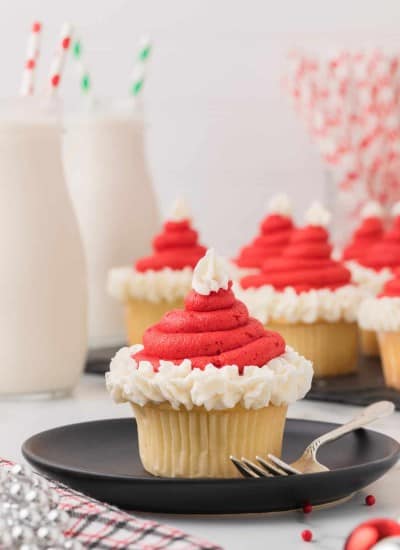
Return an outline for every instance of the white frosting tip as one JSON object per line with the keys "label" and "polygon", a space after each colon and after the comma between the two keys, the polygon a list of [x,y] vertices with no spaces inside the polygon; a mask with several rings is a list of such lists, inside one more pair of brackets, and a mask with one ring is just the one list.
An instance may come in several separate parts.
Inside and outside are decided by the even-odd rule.
{"label": "white frosting tip", "polygon": [[315,226],[319,226],[326,227],[329,225],[331,218],[331,214],[319,201],[314,201],[311,205],[307,211],[305,215],[305,220],[307,224]]}
{"label": "white frosting tip", "polygon": [[192,288],[199,294],[204,295],[208,295],[212,292],[216,292],[221,289],[228,289],[230,279],[229,275],[230,271],[228,262],[223,258],[216,255],[215,250],[212,248],[207,250],[205,256],[199,260],[194,270],[192,282]]}
{"label": "white frosting tip", "polygon": [[271,214],[276,214],[288,217],[291,217],[292,213],[292,205],[289,197],[286,193],[282,193],[276,195],[271,198],[268,204],[268,212]]}
{"label": "white frosting tip", "polygon": [[178,197],[174,202],[171,211],[170,216],[167,218],[172,221],[178,222],[192,218],[190,212],[186,202],[183,197]]}
{"label": "white frosting tip", "polygon": [[392,217],[396,217],[400,216],[400,200],[393,205],[393,206],[391,210],[391,215]]}
{"label": "white frosting tip", "polygon": [[360,214],[362,219],[366,219],[369,218],[374,217],[382,219],[384,214],[384,212],[383,208],[379,202],[375,201],[368,201],[362,209]]}

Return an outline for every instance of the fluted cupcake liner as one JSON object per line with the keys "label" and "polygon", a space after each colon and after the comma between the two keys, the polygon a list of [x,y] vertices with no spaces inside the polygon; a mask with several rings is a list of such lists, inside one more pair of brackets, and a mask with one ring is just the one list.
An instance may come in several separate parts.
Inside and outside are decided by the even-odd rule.
{"label": "fluted cupcake liner", "polygon": [[204,407],[194,407],[191,411],[182,407],[178,410],[173,409],[168,403],[140,405],[132,404],[138,427],[140,457],[144,468],[152,474],[158,476],[199,478],[203,477],[222,478],[241,477],[228,457],[232,454],[239,457],[244,456],[254,460],[257,455],[265,456],[270,452],[280,457],[281,451],[287,406],[269,406],[258,409],[247,409],[241,406],[237,406],[231,409],[207,411]]}
{"label": "fluted cupcake liner", "polygon": [[357,324],[342,321],[338,322],[331,322],[318,321],[314,323],[289,323],[282,320],[270,322],[266,325],[267,330],[272,330],[282,334],[287,344],[294,348],[299,353],[313,362],[314,378],[319,378],[349,374],[357,370],[358,342],[358,329]]}
{"label": "fluted cupcake liner", "polygon": [[366,330],[361,328],[359,330],[360,346],[360,350],[363,355],[371,357],[379,357],[380,353],[378,339],[375,331]]}
{"label": "fluted cupcake liner", "polygon": [[378,332],[378,338],[383,370],[386,386],[399,390],[400,390],[400,332]]}
{"label": "fluted cupcake liner", "polygon": [[125,304],[125,315],[127,331],[128,343],[132,345],[142,342],[143,334],[147,328],[160,321],[164,314],[173,309],[182,308],[184,304],[183,298],[170,301],[163,300],[159,302],[152,302],[148,300],[138,299],[130,297]]}

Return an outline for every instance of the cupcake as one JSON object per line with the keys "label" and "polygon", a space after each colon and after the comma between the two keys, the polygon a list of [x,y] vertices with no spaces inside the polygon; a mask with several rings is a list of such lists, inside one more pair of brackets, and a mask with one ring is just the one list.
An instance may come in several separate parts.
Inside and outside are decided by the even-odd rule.
{"label": "cupcake", "polygon": [[[370,252],[371,248],[382,240],[384,231],[383,220],[383,210],[380,204],[375,201],[369,201],[361,211],[361,222],[355,231],[350,241],[344,249],[342,257],[352,276],[352,282],[359,285],[364,288],[373,295],[376,295],[382,288],[385,282],[390,276],[390,270],[384,268],[379,271],[369,268],[364,267],[362,264]],[[375,356],[379,355],[379,348],[375,332],[360,330],[360,349],[363,354],[369,356]]]}
{"label": "cupcake", "polygon": [[358,333],[356,319],[358,307],[364,292],[350,282],[351,276],[349,270],[341,263],[331,258],[332,248],[326,228],[330,220],[330,214],[318,203],[314,203],[306,214],[306,226],[293,232],[289,244],[280,258],[271,259],[265,262],[261,274],[243,277],[240,282],[240,296],[249,308],[251,314],[263,322],[267,329],[276,330],[283,335],[288,344],[313,361],[315,377],[334,376],[353,372],[357,367]]}
{"label": "cupcake", "polygon": [[165,314],[161,321],[148,329],[144,335],[143,344],[120,350],[111,362],[110,370],[106,375],[107,388],[116,402],[130,402],[137,422],[140,455],[144,468],[153,475],[172,477],[237,477],[238,473],[229,460],[230,455],[245,456],[254,459],[256,455],[266,456],[268,452],[280,456],[287,408],[289,404],[303,397],[310,388],[312,373],[311,363],[287,346],[282,336],[277,333],[265,330],[261,323],[249,316],[246,306],[234,297],[225,261],[216,257],[210,249],[197,265],[193,275],[192,288],[185,300],[184,309],[176,309]]}
{"label": "cupcake", "polygon": [[365,300],[361,306],[358,315],[358,320],[360,325],[364,330],[376,332],[378,337],[379,346],[385,380],[387,386],[400,390],[400,364],[399,360],[400,356],[400,271],[396,270],[394,278],[387,282],[384,287],[382,292],[376,297],[372,297]]}
{"label": "cupcake", "polygon": [[141,342],[145,330],[160,319],[167,310],[183,306],[183,300],[190,287],[193,274],[193,269],[198,261],[204,254],[206,249],[198,243],[198,235],[191,225],[190,216],[185,203],[181,200],[176,200],[172,214],[164,224],[162,230],[153,240],[153,251],[152,255],[137,260],[133,267],[125,267],[112,269],[109,275],[108,288],[110,294],[121,301],[125,307],[128,340],[131,344]]}
{"label": "cupcake", "polygon": [[384,233],[383,220],[383,210],[380,204],[375,201],[369,201],[364,207],[361,212],[361,222],[354,232],[349,243],[344,247],[342,257],[350,269],[355,265],[355,278],[357,275],[356,268],[363,263],[363,260],[367,255],[371,247],[381,241]]}
{"label": "cupcake", "polygon": [[260,270],[264,262],[270,258],[280,256],[288,243],[291,234],[293,230],[293,222],[291,216],[292,210],[289,198],[284,194],[280,194],[271,199],[268,206],[268,214],[262,222],[260,226],[260,233],[251,243],[243,247],[234,261],[243,273]]}
{"label": "cupcake", "polygon": [[378,274],[384,272],[386,276],[386,280],[390,279],[392,274],[391,270],[400,267],[400,201],[393,206],[391,214],[393,218],[392,225],[379,242],[372,246],[362,260],[362,265]]}

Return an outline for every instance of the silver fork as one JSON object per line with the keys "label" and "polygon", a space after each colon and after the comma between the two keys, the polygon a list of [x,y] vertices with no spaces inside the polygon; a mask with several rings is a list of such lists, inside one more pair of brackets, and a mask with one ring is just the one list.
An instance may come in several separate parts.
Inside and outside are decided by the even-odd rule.
{"label": "silver fork", "polygon": [[297,474],[303,474],[330,471],[327,467],[318,462],[316,455],[320,447],[326,443],[333,441],[343,436],[376,420],[389,416],[394,412],[395,408],[392,402],[386,401],[379,401],[367,407],[357,416],[345,424],[317,438],[309,444],[300,458],[290,464],[271,454],[268,454],[268,459],[256,456],[257,464],[247,458],[243,457],[240,460],[231,454],[230,459],[241,474],[245,477],[250,477],[257,478],[264,477],[283,476]]}

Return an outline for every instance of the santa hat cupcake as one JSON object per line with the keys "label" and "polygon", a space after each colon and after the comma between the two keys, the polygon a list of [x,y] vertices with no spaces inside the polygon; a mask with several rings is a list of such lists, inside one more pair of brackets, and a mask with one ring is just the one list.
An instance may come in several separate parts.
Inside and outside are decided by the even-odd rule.
{"label": "santa hat cupcake", "polygon": [[353,261],[358,263],[362,263],[363,258],[367,255],[371,247],[381,241],[384,232],[383,219],[384,212],[382,206],[376,201],[369,201],[361,211],[361,222],[354,232],[349,243],[344,247],[342,257],[344,261]]}
{"label": "santa hat cupcake", "polygon": [[314,203],[306,214],[306,225],[294,231],[286,248],[281,257],[265,261],[261,274],[244,277],[239,283],[244,291],[240,295],[248,306],[251,313],[261,320],[266,326],[282,333],[289,344],[293,346],[312,360],[316,376],[332,376],[351,372],[356,369],[357,357],[357,329],[356,318],[358,307],[363,295],[362,291],[351,283],[350,271],[340,262],[333,260],[331,256],[332,250],[327,229],[331,214],[318,203]]}
{"label": "santa hat cupcake", "polygon": [[111,295],[123,302],[125,306],[128,337],[130,343],[141,342],[143,333],[147,327],[158,321],[168,309],[183,306],[183,300],[190,287],[193,274],[193,269],[206,250],[198,241],[198,232],[193,229],[188,209],[183,199],[177,199],[173,207],[171,214],[165,222],[160,233],[154,237],[152,245],[152,255],[137,259],[133,267],[113,268],[109,274],[108,289]]}
{"label": "santa hat cupcake", "polygon": [[292,209],[290,201],[287,195],[280,194],[273,197],[270,201],[268,207],[268,214],[260,225],[260,230],[259,235],[248,244],[241,249],[235,262],[240,268],[247,269],[260,269],[265,260],[270,258],[279,256],[289,241],[290,236],[294,228],[292,218]]}
{"label": "santa hat cupcake", "polygon": [[[378,271],[366,267],[362,265],[370,254],[372,248],[382,241],[384,233],[383,217],[384,213],[382,206],[377,201],[370,201],[364,207],[361,212],[361,221],[354,233],[350,241],[343,251],[343,259],[347,268],[351,271],[352,282],[360,286],[372,295],[378,294],[386,280],[391,276],[389,270],[385,269]],[[363,355],[371,356],[375,356],[379,355],[379,348],[375,333],[360,329],[360,349]]]}
{"label": "santa hat cupcake", "polygon": [[391,269],[400,267],[400,201],[393,206],[391,214],[393,218],[392,225],[379,242],[372,247],[362,260],[362,265],[370,268],[375,271],[379,271],[387,268]]}
{"label": "santa hat cupcake", "polygon": [[286,413],[289,404],[303,397],[310,387],[312,375],[311,363],[286,346],[284,339],[277,333],[265,330],[261,323],[249,316],[246,306],[234,297],[227,264],[211,250],[199,261],[193,275],[192,289],[186,298],[184,309],[170,311],[157,323],[146,331],[141,345],[122,349],[111,362],[110,371],[106,376],[107,387],[116,402],[129,402],[133,408],[138,427],[140,456],[145,469],[155,475],[174,477],[237,477],[238,473],[229,460],[230,455],[243,456],[253,459],[258,455],[265,457],[268,453],[280,454]]}
{"label": "santa hat cupcake", "polygon": [[400,390],[400,365],[399,361],[400,353],[400,270],[396,268],[393,278],[386,283],[381,293],[376,297],[369,298],[362,303],[358,315],[358,321],[362,329],[366,331],[372,331],[377,333],[385,380],[387,386]]}

